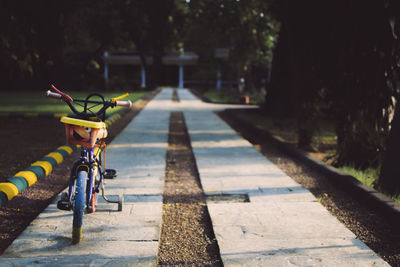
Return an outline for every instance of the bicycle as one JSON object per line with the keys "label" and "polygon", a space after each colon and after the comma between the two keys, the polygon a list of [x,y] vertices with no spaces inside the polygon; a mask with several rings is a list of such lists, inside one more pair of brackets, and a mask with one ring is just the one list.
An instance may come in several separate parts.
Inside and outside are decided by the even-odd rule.
{"label": "bicycle", "polygon": [[55,93],[48,90],[45,96],[63,100],[69,107],[76,116],[65,116],[61,117],[60,121],[65,124],[65,131],[68,144],[80,147],[80,158],[73,165],[71,170],[68,191],[61,194],[61,198],[57,203],[57,207],[62,210],[73,211],[72,239],[72,243],[76,244],[80,242],[82,238],[83,218],[84,212],[91,213],[96,211],[97,203],[97,195],[101,189],[104,200],[109,203],[118,203],[118,211],[122,211],[123,199],[121,195],[118,196],[118,201],[108,199],[105,194],[104,183],[104,179],[114,179],[117,175],[116,170],[110,169],[105,169],[105,156],[106,144],[104,140],[108,134],[105,123],[106,115],[106,109],[118,106],[124,106],[129,108],[133,105],[131,101],[121,101],[120,99],[125,98],[128,94],[123,95],[106,101],[101,94],[95,93],[90,94],[84,99],[74,99],[51,85]]}

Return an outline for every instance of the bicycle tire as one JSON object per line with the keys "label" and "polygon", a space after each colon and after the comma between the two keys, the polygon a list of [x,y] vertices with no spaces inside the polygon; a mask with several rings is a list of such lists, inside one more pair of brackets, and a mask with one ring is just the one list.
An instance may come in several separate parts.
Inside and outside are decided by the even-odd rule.
{"label": "bicycle tire", "polygon": [[73,216],[72,239],[72,244],[76,244],[80,242],[82,238],[82,234],[83,218],[85,208],[86,196],[86,186],[88,174],[86,171],[79,171],[76,179],[75,188],[75,194],[73,210]]}

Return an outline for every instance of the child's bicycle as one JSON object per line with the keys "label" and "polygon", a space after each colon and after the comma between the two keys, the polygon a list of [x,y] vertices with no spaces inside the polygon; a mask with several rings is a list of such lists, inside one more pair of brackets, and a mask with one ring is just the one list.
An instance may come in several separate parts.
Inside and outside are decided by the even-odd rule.
{"label": "child's bicycle", "polygon": [[72,244],[76,244],[80,242],[82,238],[82,225],[85,208],[88,213],[92,213],[96,210],[97,202],[97,195],[101,188],[103,198],[110,203],[118,203],[118,210],[122,211],[122,203],[123,199],[121,195],[118,197],[118,201],[111,201],[105,196],[104,187],[104,179],[111,179],[116,177],[116,171],[111,169],[104,169],[103,159],[105,163],[105,151],[106,145],[104,140],[107,136],[106,124],[104,123],[106,116],[106,110],[111,107],[119,106],[132,107],[132,101],[119,101],[128,95],[127,94],[106,101],[101,94],[95,93],[91,94],[84,99],[74,99],[51,85],[56,92],[47,91],[46,96],[49,97],[63,100],[68,105],[75,115],[74,117],[62,117],[61,120],[65,125],[66,135],[68,144],[81,147],[80,159],[74,163],[71,172],[69,184],[68,193],[62,193],[61,198],[57,203],[57,207],[62,210],[73,211]]}

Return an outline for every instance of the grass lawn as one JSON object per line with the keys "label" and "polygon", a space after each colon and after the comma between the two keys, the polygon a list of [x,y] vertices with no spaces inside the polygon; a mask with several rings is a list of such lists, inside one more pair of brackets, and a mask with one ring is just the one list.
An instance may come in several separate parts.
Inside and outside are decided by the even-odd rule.
{"label": "grass lawn", "polygon": [[[45,92],[36,91],[30,92],[0,92],[0,114],[25,113],[54,114],[52,113],[65,113],[70,114],[72,113],[68,106],[63,101],[45,97]],[[122,100],[130,100],[133,102],[149,93],[147,92],[134,92]],[[72,98],[85,99],[89,92],[67,92]],[[107,99],[119,96],[127,92],[102,92],[101,94]],[[107,114],[111,114],[123,108],[124,107],[115,107],[107,110]]]}
{"label": "grass lawn", "polygon": [[[216,103],[225,103],[240,104],[240,100],[239,96],[236,92],[228,91],[222,89],[220,90],[209,90],[204,92],[203,95],[211,100]],[[265,96],[260,93],[254,92],[252,93],[246,93],[245,95],[249,96],[249,104],[261,104],[264,102]]]}
{"label": "grass lawn", "polygon": [[338,168],[342,171],[356,178],[361,182],[366,185],[372,188],[373,188],[373,184],[379,175],[379,169],[368,168],[368,169],[362,171],[348,166]]}

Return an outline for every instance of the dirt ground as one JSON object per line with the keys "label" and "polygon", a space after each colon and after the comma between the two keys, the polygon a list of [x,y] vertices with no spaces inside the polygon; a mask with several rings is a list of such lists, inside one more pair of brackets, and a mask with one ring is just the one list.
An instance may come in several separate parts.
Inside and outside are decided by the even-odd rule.
{"label": "dirt ground", "polygon": [[16,118],[0,117],[0,123],[1,127],[0,136],[0,148],[1,154],[0,159],[0,181],[3,181],[12,176],[19,171],[24,169],[32,163],[65,143],[64,131],[63,124],[59,122],[59,119],[48,117],[50,118],[39,118],[35,117],[27,118]]}

